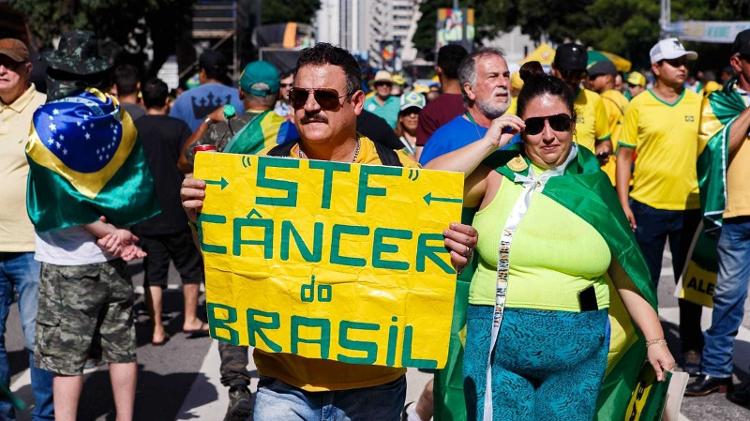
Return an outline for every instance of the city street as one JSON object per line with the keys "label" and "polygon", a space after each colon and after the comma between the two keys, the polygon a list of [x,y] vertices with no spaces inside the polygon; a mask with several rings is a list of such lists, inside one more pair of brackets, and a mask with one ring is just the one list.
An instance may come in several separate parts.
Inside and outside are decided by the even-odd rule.
{"label": "city street", "polygon": [[[170,278],[170,288],[165,293],[164,313],[167,332],[171,335],[171,340],[161,347],[153,347],[150,343],[150,330],[142,296],[142,269],[140,264],[131,264],[138,296],[136,305],[139,372],[136,400],[135,419],[140,421],[181,419],[186,420],[222,420],[227,406],[227,395],[219,380],[219,358],[216,343],[206,337],[188,338],[181,331],[181,296],[178,277],[173,269]],[[80,405],[79,420],[115,420],[108,376],[104,366],[88,371]],[[682,408],[682,419],[695,421],[744,420],[750,419],[750,409],[737,406],[718,393],[702,398],[685,398]],[[29,377],[20,334],[17,310],[14,306],[8,321],[6,341],[13,376],[11,390],[27,403],[32,401]],[[668,255],[664,259],[662,277],[659,290],[660,312],[671,349],[677,351],[677,301],[672,295],[674,282],[671,273],[671,264]],[[747,377],[750,364],[750,305],[746,305],[745,318],[736,344],[735,361],[737,374]],[[417,399],[429,376],[412,369],[408,374],[407,402]],[[706,328],[710,320],[710,311],[704,311],[703,323]],[[18,416],[18,420],[30,420],[28,409]],[[256,376],[252,385],[253,391],[257,382]]]}

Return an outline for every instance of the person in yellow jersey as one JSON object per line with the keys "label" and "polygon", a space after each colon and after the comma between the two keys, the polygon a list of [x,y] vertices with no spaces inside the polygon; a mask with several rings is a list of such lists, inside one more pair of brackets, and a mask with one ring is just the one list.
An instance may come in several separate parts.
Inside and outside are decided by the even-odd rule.
{"label": "person in yellow jersey", "polygon": [[[404,405],[406,388],[405,369],[370,365],[356,365],[336,361],[301,357],[293,354],[264,352],[255,348],[253,356],[260,376],[253,417],[257,420],[310,420],[337,419],[399,420]],[[356,132],[356,117],[363,111],[365,94],[359,89],[361,71],[354,57],[347,50],[325,43],[321,43],[301,51],[293,84],[289,97],[293,111],[293,119],[301,140],[275,146],[261,153],[265,155],[286,157],[290,159],[312,159],[363,164],[414,167],[419,166],[413,159],[382,146]],[[477,241],[476,231],[470,226],[452,223],[445,233],[445,245],[450,252],[451,262],[458,271],[464,267]],[[189,218],[194,221],[202,206],[206,193],[204,180],[187,178],[183,183],[181,197]]]}
{"label": "person in yellow jersey", "polygon": [[[612,62],[608,60],[601,60],[590,65],[587,70],[588,76],[588,80],[587,84],[588,88],[600,95],[608,116],[608,123],[613,145],[617,143],[620,135],[625,109],[629,102],[621,92],[615,88],[615,78],[618,74],[616,68]],[[615,182],[615,157],[611,156],[602,166],[602,169],[607,175],[614,187]]]}
{"label": "person in yellow jersey", "polygon": [[588,56],[585,46],[574,43],[565,43],[558,46],[552,66],[552,74],[565,81],[575,94],[576,131],[574,135],[575,142],[595,153],[602,162],[612,153],[613,148],[606,110],[599,95],[592,91],[581,87],[581,83],[586,76],[586,71]]}
{"label": "person in yellow jersey", "polygon": [[[699,145],[698,134],[702,97],[684,87],[687,71],[687,61],[697,59],[697,53],[685,49],[677,38],[660,40],[650,51],[652,70],[656,78],[654,86],[632,100],[625,113],[622,133],[618,142],[616,187],[619,199],[648,264],[654,284],[658,284],[665,242],[669,240],[675,281],[681,274],[692,237],[700,220],[698,185],[696,165]],[[700,327],[701,306],[680,299],[680,334],[683,356],[683,368],[692,375],[697,375],[700,369],[700,353],[703,348],[703,337]],[[631,174],[634,153],[638,153],[635,171]],[[632,191],[628,191],[631,175],[633,179]]]}
{"label": "person in yellow jersey", "polygon": [[647,80],[645,76],[639,72],[633,71],[628,75],[627,82],[628,87],[626,95],[627,99],[631,100],[639,94],[646,90]]}

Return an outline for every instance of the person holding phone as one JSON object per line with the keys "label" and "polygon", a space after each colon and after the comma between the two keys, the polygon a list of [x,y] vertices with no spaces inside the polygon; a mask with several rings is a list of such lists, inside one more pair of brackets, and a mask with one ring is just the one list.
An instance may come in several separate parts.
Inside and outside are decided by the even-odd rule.
{"label": "person holding phone", "polygon": [[[614,398],[617,383],[633,385],[646,352],[658,380],[664,380],[664,371],[673,369],[674,360],[667,347],[657,315],[655,289],[650,282],[648,268],[606,175],[599,168],[599,163],[591,151],[572,142],[576,123],[573,92],[561,79],[543,74],[526,73],[519,97],[517,116],[505,115],[495,119],[483,139],[431,161],[425,168],[464,172],[466,176],[464,207],[479,207],[472,224],[480,235],[477,245],[478,265],[470,286],[464,366],[465,390],[469,419],[504,420],[549,419],[592,420],[598,404]],[[623,342],[623,326],[637,327],[640,333],[631,330],[632,345]],[[640,353],[633,366],[617,356],[626,352]],[[626,310],[631,318],[610,316],[609,307]],[[502,149],[519,132],[523,143]]]}

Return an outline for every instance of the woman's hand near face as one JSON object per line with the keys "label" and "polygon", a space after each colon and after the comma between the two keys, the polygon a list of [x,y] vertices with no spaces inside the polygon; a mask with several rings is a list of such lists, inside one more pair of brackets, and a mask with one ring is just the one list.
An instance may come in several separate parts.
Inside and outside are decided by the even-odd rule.
{"label": "woman's hand near face", "polygon": [[525,124],[523,120],[517,116],[513,115],[503,115],[493,120],[491,125],[484,137],[485,141],[491,143],[489,144],[496,148],[500,148],[508,144],[513,137],[525,128]]}

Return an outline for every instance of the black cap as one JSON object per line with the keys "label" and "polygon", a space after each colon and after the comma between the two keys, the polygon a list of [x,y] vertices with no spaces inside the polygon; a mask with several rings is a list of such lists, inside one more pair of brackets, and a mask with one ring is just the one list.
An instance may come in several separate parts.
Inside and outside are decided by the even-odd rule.
{"label": "black cap", "polygon": [[617,75],[617,69],[611,61],[607,60],[601,60],[590,65],[587,69],[587,73],[589,77],[593,77],[601,75]]}
{"label": "black cap", "polygon": [[746,56],[750,57],[750,29],[746,29],[738,33],[736,37],[732,46],[731,54],[733,55],[738,54],[742,56]]}
{"label": "black cap", "polygon": [[207,72],[217,74],[221,74],[226,73],[227,67],[227,62],[223,54],[217,51],[213,50],[206,50],[200,55],[199,60],[199,67],[206,70]]}
{"label": "black cap", "polygon": [[555,56],[553,64],[555,68],[561,71],[579,71],[586,70],[588,55],[585,47],[582,45],[574,43],[566,43],[558,46]]}

